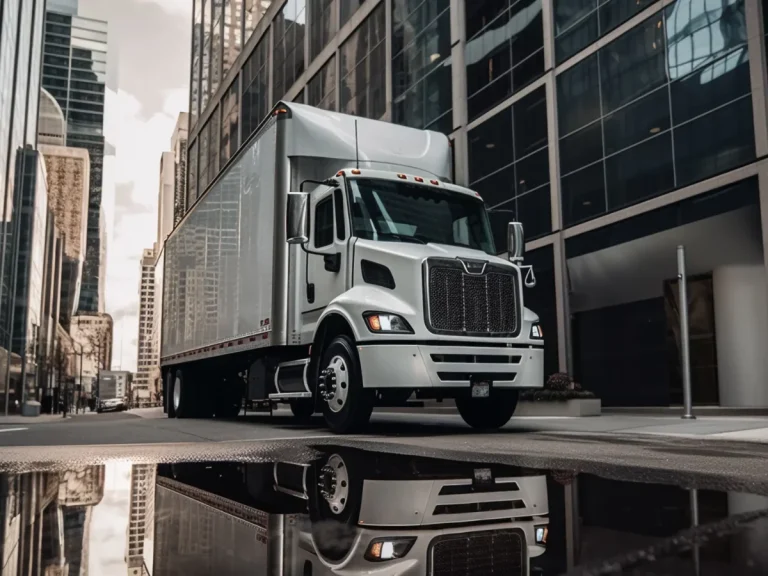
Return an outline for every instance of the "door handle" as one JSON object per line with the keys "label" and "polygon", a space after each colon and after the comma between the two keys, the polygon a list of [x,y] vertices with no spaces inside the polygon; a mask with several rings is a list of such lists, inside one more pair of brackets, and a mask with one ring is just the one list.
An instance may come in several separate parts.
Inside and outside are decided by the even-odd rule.
{"label": "door handle", "polygon": [[324,260],[325,270],[330,272],[339,273],[341,266],[341,254],[337,252],[338,253],[328,254],[324,255]]}

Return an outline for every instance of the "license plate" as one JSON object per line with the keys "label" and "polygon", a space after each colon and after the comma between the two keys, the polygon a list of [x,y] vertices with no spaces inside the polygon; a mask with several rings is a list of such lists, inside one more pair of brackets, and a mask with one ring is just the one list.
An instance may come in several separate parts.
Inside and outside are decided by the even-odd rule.
{"label": "license plate", "polygon": [[490,383],[486,382],[479,382],[471,384],[471,396],[474,398],[485,398],[489,397],[490,391]]}

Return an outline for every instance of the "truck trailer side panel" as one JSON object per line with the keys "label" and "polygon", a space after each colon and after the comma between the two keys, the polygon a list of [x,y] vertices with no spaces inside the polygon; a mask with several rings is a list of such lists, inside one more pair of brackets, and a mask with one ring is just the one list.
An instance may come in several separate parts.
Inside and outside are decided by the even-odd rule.
{"label": "truck trailer side panel", "polygon": [[277,158],[277,140],[278,122],[273,117],[193,209],[166,242],[165,257],[166,264],[163,301],[162,359],[233,340],[268,333],[272,326],[275,224],[277,204],[276,173],[282,164]]}

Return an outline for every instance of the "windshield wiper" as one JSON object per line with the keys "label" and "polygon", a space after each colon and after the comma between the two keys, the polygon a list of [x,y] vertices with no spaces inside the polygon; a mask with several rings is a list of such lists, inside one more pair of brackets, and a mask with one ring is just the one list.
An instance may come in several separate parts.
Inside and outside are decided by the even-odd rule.
{"label": "windshield wiper", "polygon": [[415,236],[410,236],[402,234],[387,232],[379,232],[378,235],[380,238],[387,237],[396,239],[407,242],[411,241],[412,242],[423,244],[427,244],[428,242],[422,239]]}

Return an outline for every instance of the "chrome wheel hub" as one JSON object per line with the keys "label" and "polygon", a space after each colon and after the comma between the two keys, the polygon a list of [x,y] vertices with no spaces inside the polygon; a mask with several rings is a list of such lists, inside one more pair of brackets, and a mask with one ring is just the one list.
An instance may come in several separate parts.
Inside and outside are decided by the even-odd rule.
{"label": "chrome wheel hub", "polygon": [[318,388],[319,394],[328,404],[330,409],[334,412],[339,412],[344,406],[348,397],[349,385],[349,377],[348,368],[344,359],[340,356],[335,356],[331,360],[326,369],[322,370],[319,377]]}
{"label": "chrome wheel hub", "polygon": [[348,500],[349,486],[349,477],[347,469],[343,460],[340,456],[334,454],[322,468],[318,485],[322,496],[334,514],[340,514],[344,509]]}

